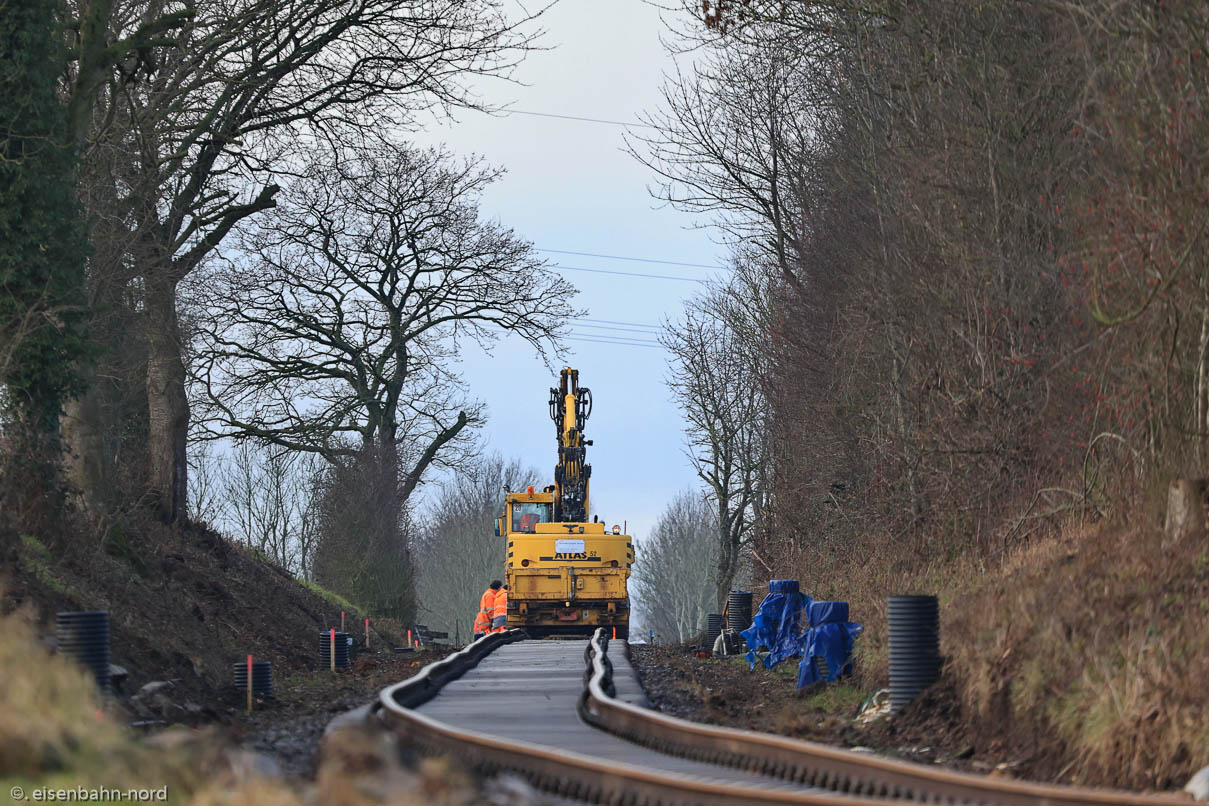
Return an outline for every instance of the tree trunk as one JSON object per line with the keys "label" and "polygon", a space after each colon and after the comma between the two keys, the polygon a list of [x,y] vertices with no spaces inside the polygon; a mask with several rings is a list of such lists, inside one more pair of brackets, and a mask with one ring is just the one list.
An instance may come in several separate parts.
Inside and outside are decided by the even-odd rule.
{"label": "tree trunk", "polygon": [[1181,479],[1171,482],[1169,487],[1168,502],[1164,529],[1165,533],[1164,546],[1171,547],[1194,535],[1203,534],[1206,527],[1206,498],[1207,480],[1203,478],[1196,479]]}
{"label": "tree trunk", "polygon": [[[715,593],[718,612],[723,612],[737,567],[738,556],[738,546],[727,515],[728,503],[719,503],[719,552],[715,582]],[[719,501],[727,501],[721,495]]]}
{"label": "tree trunk", "polygon": [[[78,370],[86,388],[79,397],[66,402],[62,422],[63,454],[67,480],[83,509],[94,518],[112,511],[117,503],[120,472],[118,459],[123,425],[129,425],[128,395],[132,395],[142,373],[132,372],[127,361],[131,352],[129,307],[123,296],[131,277],[116,261],[107,261],[94,254],[90,262],[88,284],[89,332],[92,340],[99,348],[99,354],[91,360],[81,361]],[[117,238],[111,233],[104,233],[101,238]],[[93,238],[98,238],[98,230],[93,226]],[[116,198],[109,203],[117,206]]]}
{"label": "tree trunk", "polygon": [[185,391],[185,374],[176,309],[176,279],[158,279],[152,274],[149,278],[146,301],[148,425],[148,486],[162,516],[170,523],[177,522],[186,515],[187,467],[186,447],[190,411]]}
{"label": "tree trunk", "polygon": [[80,371],[87,384],[86,390],[78,397],[67,402],[62,423],[64,462],[67,479],[75,494],[79,495],[82,508],[94,517],[109,510],[113,502],[113,481],[115,473],[111,460],[111,453],[106,447],[109,425],[101,390],[96,383],[96,366],[90,365]]}

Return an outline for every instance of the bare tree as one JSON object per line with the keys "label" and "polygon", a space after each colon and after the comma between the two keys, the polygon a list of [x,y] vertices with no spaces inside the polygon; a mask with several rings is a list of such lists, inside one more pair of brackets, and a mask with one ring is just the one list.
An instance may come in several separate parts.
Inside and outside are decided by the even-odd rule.
{"label": "bare tree", "polygon": [[310,580],[318,525],[317,486],[324,467],[318,455],[261,445],[249,440],[238,443],[228,453],[218,453],[215,441],[197,440],[190,449],[190,466],[194,476],[189,503],[189,516],[223,530],[297,577]]}
{"label": "bare tree", "polygon": [[[421,109],[474,105],[464,82],[471,75],[504,76],[529,47],[530,35],[521,33],[495,0],[315,0],[204,0],[175,14],[155,15],[162,3],[93,3],[112,13],[98,28],[131,28],[147,37],[171,31],[171,37],[104,66],[123,81],[99,82],[89,73],[87,87],[109,87],[108,103],[72,109],[76,118],[93,117],[93,137],[106,142],[115,170],[90,197],[96,201],[90,208],[114,220],[119,257],[94,276],[96,290],[105,292],[100,309],[121,303],[124,291],[136,287],[146,348],[147,483],[167,519],[182,515],[187,485],[185,448],[190,416],[177,307],[177,286],[211,255],[241,221],[275,205],[281,176],[318,143],[352,141],[407,127]],[[85,421],[104,417],[100,406],[81,405],[77,452],[104,450],[94,432],[107,426]],[[83,457],[79,468],[103,468],[105,457]],[[95,471],[79,479],[84,484],[102,483]],[[158,21],[155,27],[137,26],[145,18]]]}
{"label": "bare tree", "polygon": [[574,289],[533,256],[530,245],[496,224],[478,219],[478,196],[497,175],[471,161],[455,162],[439,151],[392,147],[375,155],[360,154],[331,166],[315,166],[293,186],[273,214],[243,240],[243,256],[207,276],[197,299],[207,308],[199,325],[198,386],[212,435],[259,439],[288,449],[319,453],[331,462],[377,445],[393,457],[410,450],[409,465],[401,471],[400,500],[406,501],[430,465],[449,461],[465,438],[464,429],[481,421],[480,407],[466,403],[451,367],[459,343],[469,340],[488,349],[504,332],[520,336],[541,354],[558,343]]}
{"label": "bare tree", "polygon": [[722,606],[740,565],[742,554],[763,514],[768,455],[767,407],[761,390],[760,365],[749,341],[744,339],[731,318],[737,311],[725,287],[712,289],[701,299],[687,302],[682,320],[668,323],[661,341],[672,354],[668,384],[687,421],[688,452],[697,474],[707,486],[708,495],[715,509],[716,563],[713,579],[717,606]]}
{"label": "bare tree", "polygon": [[664,640],[687,641],[705,627],[706,614],[713,611],[717,604],[713,582],[717,572],[718,534],[715,509],[705,496],[693,491],[682,491],[670,501],[652,532],[640,541],[631,583],[644,627],[654,631],[657,637]]}
{"label": "bare tree", "polygon": [[[837,563],[846,562],[874,519],[893,535],[929,533],[938,520],[955,535],[992,532],[981,523],[988,498],[1008,484],[1037,484],[1012,468],[1053,446],[1034,438],[1050,429],[1030,414],[1049,411],[1054,379],[1039,383],[1035,364],[1058,358],[1076,316],[1046,265],[1042,248],[1066,237],[1039,217],[1036,200],[1049,197],[1058,182],[1055,168],[1069,151],[1056,124],[1070,113],[1068,89],[1044,78],[1047,63],[1020,54],[1048,47],[1035,18],[1021,6],[1002,6],[986,16],[946,0],[916,8],[835,2],[790,5],[754,0],[750,3],[687,3],[682,43],[699,47],[698,67],[668,81],[663,111],[650,117],[659,133],[633,144],[636,154],[660,173],[659,197],[714,218],[744,259],[776,270],[758,293],[734,295],[760,311],[755,329],[769,349],[753,352],[776,440],[769,488],[777,490],[776,529],[767,518],[764,533],[779,535],[774,560],[790,563],[824,545]],[[879,518],[855,517],[849,507],[875,504]],[[942,53],[946,58],[919,63],[919,53]],[[1012,65],[1012,70],[981,70],[984,64]],[[974,416],[984,417],[984,428],[968,428]],[[958,527],[953,511],[973,521]],[[1036,94],[1016,89],[1047,86]]]}
{"label": "bare tree", "polygon": [[471,161],[455,162],[441,151],[388,147],[376,152],[359,152],[307,170],[283,195],[282,202],[259,228],[245,232],[240,260],[219,264],[198,292],[198,390],[211,436],[250,439],[323,457],[330,465],[322,495],[322,536],[316,552],[315,576],[373,610],[410,618],[409,499],[432,466],[456,466],[470,450],[469,431],[483,420],[479,404],[467,400],[452,366],[460,344],[470,341],[488,350],[502,334],[518,335],[542,355],[556,346],[571,308],[572,287],[534,258],[530,244],[478,214],[479,194],[498,175]]}
{"label": "bare tree", "polygon": [[229,530],[287,571],[301,578],[309,578],[317,519],[313,496],[316,478],[323,467],[314,454],[259,447],[247,440],[238,444],[228,462],[222,481],[225,502],[224,521]]}
{"label": "bare tree", "polygon": [[697,56],[689,69],[676,71],[664,84],[661,109],[644,117],[656,133],[629,136],[628,151],[659,177],[653,195],[686,211],[710,216],[709,223],[720,228],[734,244],[758,255],[764,264],[775,267],[782,282],[801,292],[803,288],[796,256],[808,233],[804,202],[819,179],[818,144],[832,125],[824,98],[834,79],[834,68],[827,60],[835,49],[832,39],[820,33],[809,36],[789,32],[779,25],[758,25],[760,33],[718,35],[705,29],[679,33],[676,42],[696,46]]}
{"label": "bare tree", "polygon": [[190,445],[189,458],[190,476],[193,480],[188,501],[188,515],[192,520],[204,522],[212,525],[218,524],[223,515],[224,495],[222,479],[223,471],[223,459],[216,455],[215,442],[204,440],[193,440]]}
{"label": "bare tree", "polygon": [[494,535],[493,520],[500,515],[505,490],[517,490],[539,483],[540,475],[536,469],[524,467],[518,460],[507,461],[496,453],[476,463],[442,486],[419,530],[415,551],[418,568],[417,587],[420,613],[427,623],[454,634],[470,637],[481,593],[492,579],[503,578],[505,555],[503,539]]}

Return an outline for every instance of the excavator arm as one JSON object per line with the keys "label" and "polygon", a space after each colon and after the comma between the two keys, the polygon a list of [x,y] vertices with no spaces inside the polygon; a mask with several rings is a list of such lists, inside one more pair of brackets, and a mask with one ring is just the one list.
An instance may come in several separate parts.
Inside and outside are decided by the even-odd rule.
{"label": "excavator arm", "polygon": [[555,483],[553,521],[558,522],[587,522],[588,491],[591,468],[586,462],[586,447],[593,443],[584,439],[583,430],[592,409],[592,399],[590,389],[578,386],[578,371],[569,368],[561,370],[559,387],[550,389],[550,415],[556,426],[558,446],[558,460],[554,474]]}

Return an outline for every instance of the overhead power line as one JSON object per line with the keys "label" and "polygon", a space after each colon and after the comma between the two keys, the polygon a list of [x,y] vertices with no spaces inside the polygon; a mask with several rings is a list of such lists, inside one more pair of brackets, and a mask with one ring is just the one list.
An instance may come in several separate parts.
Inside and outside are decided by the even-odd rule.
{"label": "overhead power line", "polygon": [[538,247],[537,251],[582,256],[587,256],[610,259],[638,262],[722,270],[728,270],[727,267],[709,264],[701,264],[626,256],[621,256],[605,254],[543,248]]}
{"label": "overhead power line", "polygon": [[629,346],[662,349],[664,348],[657,343],[640,343],[634,342],[616,341],[575,336],[567,336],[565,340],[620,346]]}
{"label": "overhead power line", "polygon": [[579,323],[579,327],[623,333],[637,334],[637,336],[652,337],[657,336],[659,332],[644,329],[625,327],[621,327],[610,325],[602,325],[587,323]]}
{"label": "overhead power line", "polygon": [[643,336],[633,335],[626,335],[622,333],[601,333],[574,331],[573,330],[570,335],[598,338],[602,338],[649,343],[658,343],[658,339],[648,338]]}
{"label": "overhead power line", "polygon": [[621,272],[617,271],[566,266],[553,264],[549,268],[622,276],[636,277],[654,279],[674,280],[701,284],[705,282],[703,279],[697,278],[629,272]]}
{"label": "overhead power line", "polygon": [[601,340],[610,341],[619,344],[641,344],[642,347],[664,347],[658,342],[652,342],[641,340],[641,338],[629,338],[613,336],[606,334],[571,334],[576,338],[596,338],[596,340]]}
{"label": "overhead power line", "polygon": [[654,325],[643,323],[639,323],[611,320],[607,320],[584,317],[580,317],[579,321],[618,325],[623,325],[643,328],[658,331],[660,331],[664,328],[660,325]]}
{"label": "overhead power line", "polygon": [[571,115],[541,112],[511,108],[491,108],[486,111],[535,116],[560,119],[622,126],[627,127],[659,128],[654,125],[635,121],[631,122],[618,121],[609,119],[593,118]]}

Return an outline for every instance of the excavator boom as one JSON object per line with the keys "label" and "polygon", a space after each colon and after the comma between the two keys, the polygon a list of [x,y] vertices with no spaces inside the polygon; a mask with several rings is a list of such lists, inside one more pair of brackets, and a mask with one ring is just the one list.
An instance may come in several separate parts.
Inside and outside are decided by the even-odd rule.
{"label": "excavator boom", "polygon": [[555,468],[554,520],[560,522],[586,522],[589,505],[588,491],[591,466],[586,463],[586,447],[593,443],[583,438],[583,429],[592,411],[592,399],[590,389],[578,386],[578,370],[568,368],[561,371],[559,387],[550,389],[550,415],[556,426],[558,449],[558,462]]}

